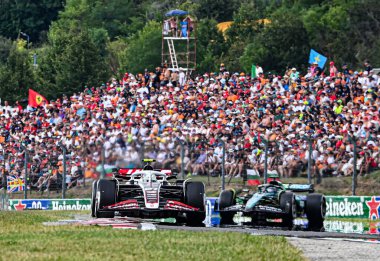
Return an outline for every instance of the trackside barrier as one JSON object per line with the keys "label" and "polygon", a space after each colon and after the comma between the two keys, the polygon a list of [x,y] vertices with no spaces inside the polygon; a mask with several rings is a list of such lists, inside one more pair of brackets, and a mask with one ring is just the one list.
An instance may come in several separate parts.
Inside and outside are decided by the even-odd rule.
{"label": "trackside barrier", "polygon": [[8,209],[11,210],[91,210],[91,199],[26,199],[28,200],[20,199],[10,199],[8,202]]}
{"label": "trackside barrier", "polygon": [[[327,217],[340,218],[359,218],[375,220],[380,220],[380,196],[326,196],[327,204]],[[91,199],[14,199],[8,199],[8,210],[30,210],[34,209],[45,210],[90,210]],[[206,215],[208,219],[217,218],[220,216],[214,208],[216,197],[206,197]]]}
{"label": "trackside barrier", "polygon": [[375,220],[380,219],[380,196],[326,196],[327,204],[327,217],[344,218],[361,218]]}

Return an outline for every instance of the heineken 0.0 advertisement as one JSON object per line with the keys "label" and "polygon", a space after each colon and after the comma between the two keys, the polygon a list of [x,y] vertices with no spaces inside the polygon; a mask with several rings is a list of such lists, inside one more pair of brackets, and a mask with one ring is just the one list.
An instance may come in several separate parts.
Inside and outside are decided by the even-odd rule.
{"label": "heineken 0.0 advertisement", "polygon": [[9,199],[8,210],[91,210],[91,203],[90,199],[25,199],[27,200],[21,199]]}

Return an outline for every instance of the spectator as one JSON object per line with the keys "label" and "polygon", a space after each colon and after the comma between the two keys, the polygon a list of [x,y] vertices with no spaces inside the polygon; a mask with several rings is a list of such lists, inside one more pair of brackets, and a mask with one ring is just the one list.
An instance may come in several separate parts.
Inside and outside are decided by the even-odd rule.
{"label": "spectator", "polygon": [[65,145],[72,160],[67,160],[67,172],[71,175],[70,186],[79,175],[75,173],[80,164],[83,174],[89,177],[96,177],[96,168],[101,161],[101,143],[106,149],[106,163],[117,167],[138,167],[142,156],[156,158],[163,168],[180,167],[178,139],[186,143],[185,170],[198,175],[202,173],[220,174],[223,152],[222,139],[226,145],[226,174],[237,177],[242,176],[247,168],[254,168],[262,173],[264,169],[263,139],[269,139],[269,167],[284,177],[292,177],[304,170],[308,159],[308,145],[302,137],[309,134],[313,141],[312,158],[314,175],[351,175],[353,171],[353,147],[347,137],[356,134],[358,138],[358,148],[366,153],[359,155],[357,167],[362,176],[378,168],[380,139],[379,118],[380,103],[379,92],[379,78],[369,70],[354,72],[343,66],[341,74],[336,68],[325,77],[314,64],[304,76],[294,68],[284,75],[271,74],[266,77],[264,73],[252,78],[244,73],[229,73],[221,63],[220,70],[190,77],[182,70],[170,72],[165,66],[156,68],[154,73],[144,69],[144,74],[125,73],[119,82],[115,79],[96,87],[87,88],[82,92],[61,97],[37,108],[21,108],[19,103],[11,107],[7,101],[0,107],[1,131],[0,149],[6,149],[10,156],[5,168],[15,175],[24,175],[23,164],[24,155],[19,146],[22,142],[30,149],[31,158],[30,172],[33,185],[41,189],[60,180],[50,171],[60,166],[54,160],[62,153],[58,148],[58,141]]}

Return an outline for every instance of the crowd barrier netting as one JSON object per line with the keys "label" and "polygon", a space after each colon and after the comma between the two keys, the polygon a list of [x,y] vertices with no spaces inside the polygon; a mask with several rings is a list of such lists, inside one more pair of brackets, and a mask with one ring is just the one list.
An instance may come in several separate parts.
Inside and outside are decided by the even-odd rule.
{"label": "crowd barrier netting", "polygon": [[[18,154],[3,152],[1,159],[1,190],[10,198],[44,197],[53,198],[74,198],[89,197],[91,184],[94,179],[110,176],[119,168],[142,168],[145,164],[141,161],[146,158],[155,159],[153,167],[159,169],[169,169],[180,179],[190,178],[204,182],[207,191],[215,194],[223,187],[243,188],[251,177],[247,176],[247,172],[255,173],[261,184],[271,176],[276,175],[281,179],[296,178],[298,182],[320,184],[323,179],[330,178],[332,183],[337,176],[361,175],[377,168],[368,166],[368,156],[357,153],[357,169],[353,167],[352,161],[340,160],[339,154],[335,153],[335,162],[331,164],[323,164],[315,155],[318,148],[314,141],[306,138],[299,149],[289,150],[283,150],[284,145],[264,138],[255,142],[250,146],[245,146],[243,141],[239,140],[228,141],[222,138],[213,139],[216,141],[194,139],[187,141],[181,140],[171,135],[165,135],[159,138],[150,139],[146,138],[124,137],[111,141],[90,143],[86,139],[80,142],[74,155],[70,149],[63,153],[63,145],[58,142],[56,148],[44,156],[33,151],[29,151],[21,145]],[[352,179],[353,189],[356,188],[356,179]],[[27,194],[25,191],[25,175],[27,179],[26,186]],[[330,156],[331,151],[325,153]],[[13,183],[8,182],[13,179]]]}

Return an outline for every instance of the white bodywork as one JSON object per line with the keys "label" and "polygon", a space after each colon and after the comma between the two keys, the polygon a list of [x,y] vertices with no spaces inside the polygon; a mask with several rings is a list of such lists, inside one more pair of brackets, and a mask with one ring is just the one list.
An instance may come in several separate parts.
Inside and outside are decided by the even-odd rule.
{"label": "white bodywork", "polygon": [[126,183],[138,185],[142,188],[144,195],[145,204],[146,208],[155,209],[159,208],[159,196],[160,188],[163,182],[167,181],[166,175],[160,172],[156,171],[148,170],[138,172],[131,175],[131,179]]}

